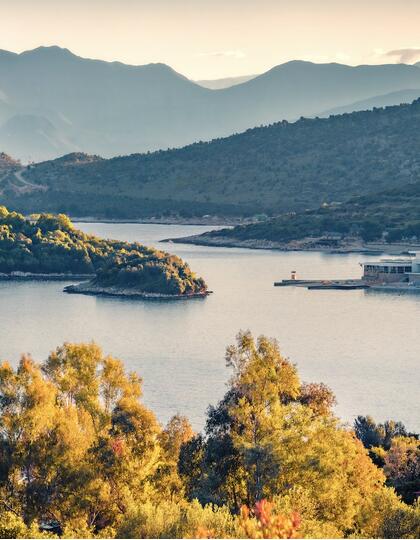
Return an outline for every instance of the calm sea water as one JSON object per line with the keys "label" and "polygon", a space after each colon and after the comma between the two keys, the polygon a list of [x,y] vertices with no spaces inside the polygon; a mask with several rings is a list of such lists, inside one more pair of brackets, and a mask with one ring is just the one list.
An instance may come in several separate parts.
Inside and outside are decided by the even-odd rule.
{"label": "calm sea water", "polygon": [[163,423],[176,412],[187,415],[197,430],[203,426],[206,407],[222,397],[230,374],[224,363],[224,351],[240,329],[249,329],[256,335],[263,333],[278,339],[282,352],[297,364],[304,381],[323,381],[333,389],[338,399],[337,414],[350,423],[357,414],[372,414],[377,420],[400,419],[412,430],[420,430],[419,400],[420,376],[420,295],[404,295],[363,291],[310,291],[298,288],[273,288],[273,282],[290,276],[291,270],[296,270],[299,277],[318,278],[360,277],[360,255],[326,255],[318,253],[286,253],[240,249],[212,248],[174,244],[158,243],[159,239],[203,232],[207,227],[95,223],[79,225],[84,231],[106,237],[143,242],[175,253],[186,259],[194,270],[205,278],[214,294],[205,299],[173,302],[150,302],[62,294],[63,283],[0,283],[0,358],[16,363],[23,352],[30,352],[38,360],[44,359],[50,350],[65,341],[97,341],[107,353],[120,357],[129,369],[137,371],[144,378],[144,399]]}

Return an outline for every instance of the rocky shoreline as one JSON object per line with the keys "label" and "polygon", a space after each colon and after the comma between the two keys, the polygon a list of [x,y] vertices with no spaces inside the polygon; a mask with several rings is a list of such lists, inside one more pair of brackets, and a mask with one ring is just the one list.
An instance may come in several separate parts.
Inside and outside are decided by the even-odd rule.
{"label": "rocky shoreline", "polygon": [[211,291],[205,291],[189,294],[180,294],[176,295],[172,294],[155,293],[145,292],[133,289],[114,287],[101,287],[90,282],[84,282],[76,285],[69,285],[64,287],[63,291],[70,294],[81,294],[95,296],[102,296],[149,300],[182,300],[196,298],[204,298],[213,292]]}
{"label": "rocky shoreline", "polygon": [[399,255],[411,251],[420,251],[420,246],[416,244],[390,244],[374,242],[365,244],[361,241],[335,242],[329,245],[322,239],[311,238],[285,243],[261,239],[254,239],[240,240],[226,236],[211,236],[205,233],[204,234],[185,237],[181,237],[162,240],[162,242],[167,242],[205,246],[215,247],[256,249],[261,250],[294,251],[320,252],[334,254],[362,253],[367,254],[381,254],[385,253],[395,255]]}
{"label": "rocky shoreline", "polygon": [[206,246],[232,248],[243,248],[263,250],[294,251],[309,251],[333,253],[352,253],[357,252],[366,253],[381,253],[382,249],[372,248],[358,244],[351,244],[340,246],[333,246],[317,245],[314,243],[311,245],[300,243],[284,243],[260,239],[256,239],[240,240],[229,237],[212,237],[204,235],[199,235],[161,240],[164,242],[168,242]]}

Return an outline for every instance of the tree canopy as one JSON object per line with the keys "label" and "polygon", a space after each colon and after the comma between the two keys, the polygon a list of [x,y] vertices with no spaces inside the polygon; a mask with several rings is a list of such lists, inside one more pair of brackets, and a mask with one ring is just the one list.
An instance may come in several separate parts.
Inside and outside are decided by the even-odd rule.
{"label": "tree canopy", "polygon": [[207,290],[205,282],[194,274],[183,260],[176,256],[135,243],[112,240],[105,240],[85,233],[75,228],[68,216],[61,214],[57,215],[47,214],[36,215],[29,219],[18,213],[9,211],[0,205],[0,273],[22,272],[36,274],[86,274],[95,276],[95,283],[104,286],[113,286],[137,289],[142,292],[171,294],[175,295],[196,293]]}
{"label": "tree canopy", "polygon": [[103,353],[98,345],[66,343],[55,350],[41,364],[25,354],[15,370],[7,361],[0,365],[0,533],[3,538],[77,537],[158,538],[207,537],[284,538],[398,537],[415,538],[420,531],[420,506],[404,503],[396,494],[402,479],[409,481],[418,475],[418,439],[402,432],[402,427],[393,429],[382,467],[375,464],[357,435],[367,444],[381,444],[382,439],[365,436],[374,423],[359,420],[355,432],[340,424],[333,412],[334,396],[325,385],[301,383],[296,366],[282,356],[275,341],[261,336],[256,342],[248,332],[239,334],[237,344],[227,348],[226,359],[232,374],[226,394],[218,405],[209,408],[205,433],[194,434],[187,419],[177,414],[163,428],[154,415],[142,402],[142,381],[136,373],[127,373],[121,361]]}

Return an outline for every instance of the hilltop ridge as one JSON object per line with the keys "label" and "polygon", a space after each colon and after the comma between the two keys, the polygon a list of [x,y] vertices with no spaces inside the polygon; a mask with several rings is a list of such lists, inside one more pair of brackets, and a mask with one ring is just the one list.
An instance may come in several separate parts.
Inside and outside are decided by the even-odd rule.
{"label": "hilltop ridge", "polygon": [[105,159],[74,154],[21,169],[20,176],[30,187],[18,195],[5,189],[3,195],[6,203],[25,212],[42,211],[65,212],[78,217],[88,216],[131,219],[172,214],[201,216],[207,214],[223,216],[251,216],[256,213],[274,215],[285,212],[315,209],[324,203],[343,202],[353,197],[379,192],[420,180],[420,98],[411,104],[314,119],[305,118],[293,123],[281,122],[265,127],[251,129],[239,134],[205,143],[201,142],[179,149]]}
{"label": "hilltop ridge", "polygon": [[264,73],[226,88],[210,89],[199,85],[165,64],[128,65],[121,62],[84,58],[65,48],[49,46],[17,53],[0,51],[0,71],[2,78],[0,97],[0,149],[26,162],[49,160],[70,152],[82,152],[110,157],[184,146],[199,140],[207,141],[258,126],[284,120],[293,121],[302,116],[315,116],[339,106],[351,111],[351,103],[372,99],[375,107],[376,97],[394,93],[390,104],[400,104],[398,92],[420,88],[420,71],[417,66],[398,64],[354,67],[336,63],[320,64],[297,60],[278,65]]}

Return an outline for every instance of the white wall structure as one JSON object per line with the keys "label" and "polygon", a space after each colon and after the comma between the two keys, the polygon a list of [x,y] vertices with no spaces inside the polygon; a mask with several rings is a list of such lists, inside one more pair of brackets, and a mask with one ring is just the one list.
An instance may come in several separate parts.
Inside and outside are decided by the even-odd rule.
{"label": "white wall structure", "polygon": [[409,283],[420,287],[420,253],[416,253],[414,258],[412,262],[412,269],[410,274],[409,275]]}
{"label": "white wall structure", "polygon": [[411,258],[402,258],[400,259],[382,259],[379,261],[375,261],[363,263],[363,278],[366,280],[378,283],[400,282],[409,281],[408,277],[412,271],[412,264],[413,262]]}

